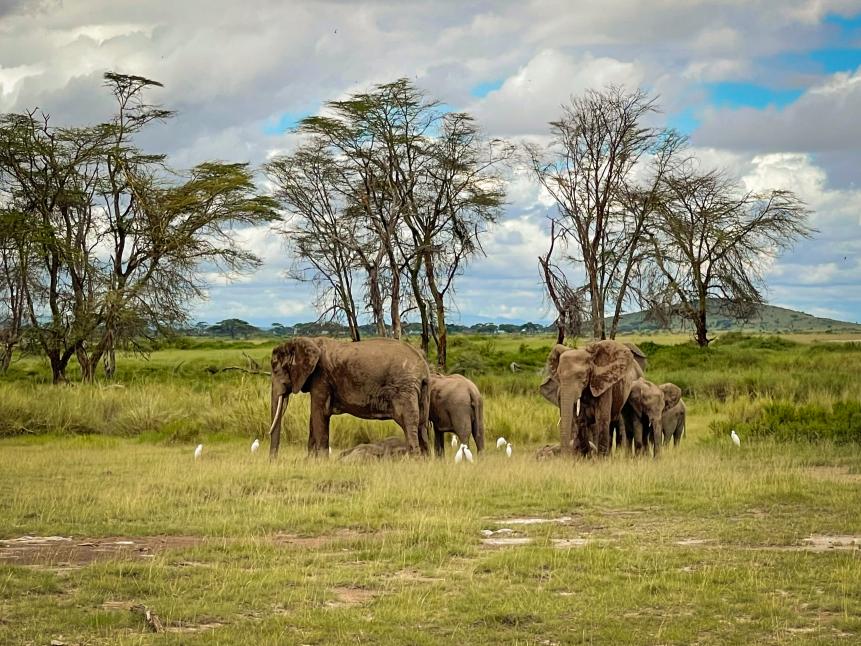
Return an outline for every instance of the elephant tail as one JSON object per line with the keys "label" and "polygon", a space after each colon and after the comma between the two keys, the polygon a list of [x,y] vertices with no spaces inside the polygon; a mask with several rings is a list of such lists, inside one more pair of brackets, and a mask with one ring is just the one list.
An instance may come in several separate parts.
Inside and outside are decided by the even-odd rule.
{"label": "elephant tail", "polygon": [[481,396],[478,392],[471,392],[470,395],[472,410],[471,420],[472,424],[471,432],[476,445],[477,450],[480,452],[484,450],[484,439],[485,434],[483,414],[483,400]]}

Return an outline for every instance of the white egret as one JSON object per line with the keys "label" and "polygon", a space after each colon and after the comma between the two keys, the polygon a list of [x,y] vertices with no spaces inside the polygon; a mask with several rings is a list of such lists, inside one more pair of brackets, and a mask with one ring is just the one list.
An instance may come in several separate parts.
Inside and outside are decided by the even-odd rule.
{"label": "white egret", "polygon": [[196,460],[200,458],[202,454],[203,448],[203,444],[198,444],[194,452],[194,459]]}
{"label": "white egret", "polygon": [[471,451],[466,444],[462,444],[461,447],[464,456],[468,462],[472,463],[474,462],[473,455]]}
{"label": "white egret", "polygon": [[463,460],[463,454],[464,444],[463,446],[462,443],[456,452],[454,458],[455,463],[458,464]]}
{"label": "white egret", "polygon": [[459,443],[459,439],[456,435],[452,435],[451,444],[452,448],[457,448]]}
{"label": "white egret", "polygon": [[259,439],[256,439],[252,442],[251,447],[251,452],[252,454],[257,452],[260,446],[260,444]]}
{"label": "white egret", "polygon": [[731,438],[733,443],[736,447],[740,447],[740,439],[735,430],[733,429],[731,432]]}
{"label": "white egret", "polygon": [[512,455],[512,446],[510,442],[506,444],[506,447],[505,452],[507,457],[510,458]]}
{"label": "white egret", "polygon": [[503,437],[499,437],[496,443],[497,450],[503,447],[508,443],[506,439]]}

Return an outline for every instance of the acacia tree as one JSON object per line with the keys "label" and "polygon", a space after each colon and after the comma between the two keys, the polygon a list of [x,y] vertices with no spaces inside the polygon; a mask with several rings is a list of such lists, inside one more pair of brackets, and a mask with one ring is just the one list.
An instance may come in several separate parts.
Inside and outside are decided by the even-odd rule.
{"label": "acacia tree", "polygon": [[[386,332],[382,303],[388,299],[392,336],[400,337],[407,293],[421,321],[422,347],[427,355],[432,334],[437,342],[440,365],[446,365],[446,334],[445,313],[455,279],[471,256],[480,252],[479,238],[488,223],[494,221],[503,198],[501,184],[495,170],[507,148],[496,142],[484,142],[469,114],[447,112],[439,102],[431,99],[404,78],[340,100],[327,103],[323,115],[303,119],[298,130],[324,146],[337,171],[332,177],[330,194],[337,194],[340,217],[355,222],[350,239],[339,235],[331,242],[349,246],[364,274],[365,297],[379,334]],[[269,169],[278,168],[279,160],[272,161]]]}
{"label": "acacia tree", "polygon": [[[587,298],[593,338],[607,338],[605,315],[608,305],[615,304],[610,331],[611,338],[615,335],[623,304],[628,297],[629,279],[641,248],[643,227],[655,207],[656,189],[662,176],[674,165],[684,140],[673,132],[645,125],[646,118],[657,111],[656,101],[641,90],[630,92],[618,87],[610,86],[602,90],[590,90],[563,107],[562,117],[551,124],[552,143],[546,150],[533,145],[525,147],[535,177],[555,200],[559,214],[557,226],[575,252],[570,259],[583,265],[586,280],[583,291]],[[647,173],[639,172],[647,158],[651,167]]]}
{"label": "acacia tree", "polygon": [[354,215],[362,217],[363,230],[361,237],[364,243],[358,247],[360,261],[365,272],[367,300],[378,332],[387,333],[383,317],[384,301],[388,300],[392,337],[400,338],[402,331],[402,274],[410,259],[402,256],[403,246],[399,244],[399,232],[404,223],[405,207],[401,195],[414,187],[416,167],[422,163],[421,149],[427,135],[440,117],[433,108],[438,104],[429,101],[404,78],[394,82],[376,86],[371,92],[357,93],[344,100],[327,102],[325,115],[308,117],[300,122],[299,131],[325,142],[338,162],[340,177],[338,188]]}
{"label": "acacia tree", "polygon": [[[426,159],[416,175],[397,187],[414,187],[398,196],[407,207],[405,220],[413,245],[410,255],[416,259],[413,267],[420,266],[433,306],[434,339],[437,349],[437,364],[444,369],[447,364],[447,348],[446,303],[455,281],[470,258],[481,252],[480,237],[488,225],[496,221],[504,199],[502,180],[498,173],[499,164],[510,157],[511,147],[497,140],[486,142],[482,139],[474,120],[466,113],[445,113],[442,118],[437,136],[426,145]],[[423,294],[416,293],[417,302],[424,300]]]}
{"label": "acacia tree", "polygon": [[276,188],[275,194],[293,215],[287,225],[279,229],[290,243],[296,263],[287,275],[298,280],[310,280],[318,289],[318,309],[321,313],[321,320],[345,317],[353,340],[360,340],[358,314],[353,292],[354,273],[364,252],[359,232],[360,224],[355,212],[350,210],[343,193],[338,186],[341,176],[336,161],[321,142],[316,139],[291,154],[274,159],[265,167]]}
{"label": "acacia tree", "polygon": [[106,74],[106,83],[117,99],[118,113],[110,122],[84,128],[54,128],[48,116],[34,112],[0,117],[0,171],[18,208],[26,215],[26,235],[33,254],[24,291],[29,329],[48,358],[55,383],[65,381],[65,369],[73,355],[79,360],[84,380],[92,380],[97,365],[106,352],[110,354],[121,336],[127,341],[183,320],[191,300],[203,294],[202,265],[234,272],[256,265],[257,257],[236,245],[231,230],[234,225],[268,222],[276,217],[274,200],[258,195],[246,165],[206,162],[185,173],[174,173],[165,168],[163,155],[148,155],[134,145],[133,135],[150,122],[168,118],[171,113],[143,102],[142,91],[160,84],[141,77]]}
{"label": "acacia tree", "polygon": [[26,305],[25,290],[29,274],[29,265],[31,258],[29,247],[30,243],[27,235],[26,216],[12,205],[0,210],[0,374],[5,373],[10,366],[15,349],[22,339],[24,318]]}
{"label": "acacia tree", "polygon": [[702,347],[709,344],[707,310],[710,299],[720,299],[721,305],[739,318],[749,318],[763,302],[763,263],[790,247],[800,238],[810,236],[813,230],[807,226],[808,208],[789,190],[774,190],[758,193],[743,190],[738,183],[719,171],[700,172],[691,164],[686,164],[682,170],[662,180],[663,196],[657,218],[648,233],[650,256],[645,272],[643,302],[661,319],[677,316],[692,322],[697,343]]}
{"label": "acacia tree", "polygon": [[557,329],[557,336],[556,343],[562,344],[567,336],[575,336],[580,334],[584,317],[584,287],[574,288],[570,285],[564,272],[554,260],[554,253],[557,243],[564,245],[563,231],[557,226],[557,222],[551,218],[550,244],[547,253],[538,257],[541,276],[547,295],[557,314],[555,322]]}

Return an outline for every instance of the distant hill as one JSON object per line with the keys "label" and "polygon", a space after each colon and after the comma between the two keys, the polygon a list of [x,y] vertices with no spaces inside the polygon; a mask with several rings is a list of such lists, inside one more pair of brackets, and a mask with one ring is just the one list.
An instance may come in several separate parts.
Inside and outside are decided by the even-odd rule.
{"label": "distant hill", "polygon": [[[763,306],[757,315],[747,322],[738,321],[728,314],[720,300],[710,300],[708,318],[709,332],[734,331],[772,333],[822,332],[861,332],[861,324],[840,321],[817,317],[798,311],[767,305]],[[191,336],[202,336],[246,338],[263,335],[282,337],[297,335],[311,335],[349,336],[348,328],[335,323],[301,323],[287,326],[276,323],[266,327],[257,327],[239,319],[228,319],[215,324],[201,323],[180,331]],[[556,325],[530,322],[526,323],[506,323],[482,322],[470,326],[450,324],[447,331],[453,334],[556,334]],[[624,314],[620,319],[619,332],[640,334],[665,330],[656,321],[648,320],[645,312]],[[670,331],[690,331],[690,324],[680,319],[675,319],[669,327]],[[412,322],[404,325],[406,335],[417,335],[421,332],[419,323]],[[363,337],[374,336],[375,328],[370,325],[361,325],[360,330]],[[587,321],[582,328],[587,334],[591,326]],[[608,317],[607,322],[608,330],[612,320]]]}
{"label": "distant hill", "polygon": [[[853,323],[818,317],[798,311],[769,305],[763,305],[757,315],[747,322],[738,321],[726,313],[720,300],[710,300],[708,307],[708,325],[710,332],[735,331],[774,333],[809,332],[861,332],[861,324]],[[622,315],[619,324],[619,331],[623,333],[642,333],[652,331],[659,331],[663,329],[657,322],[648,320],[645,311]],[[677,318],[671,323],[670,330],[689,330],[691,325]]]}

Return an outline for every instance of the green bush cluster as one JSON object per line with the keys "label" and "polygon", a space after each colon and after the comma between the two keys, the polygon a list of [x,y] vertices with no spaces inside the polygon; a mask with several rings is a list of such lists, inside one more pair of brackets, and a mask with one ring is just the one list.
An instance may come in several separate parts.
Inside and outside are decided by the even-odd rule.
{"label": "green bush cluster", "polygon": [[830,406],[816,403],[796,404],[792,402],[782,401],[763,405],[759,413],[750,420],[730,419],[711,423],[711,430],[716,437],[724,437],[733,430],[745,437],[768,438],[784,441],[830,441],[836,444],[856,443],[861,442],[861,402],[853,401],[839,401]]}

